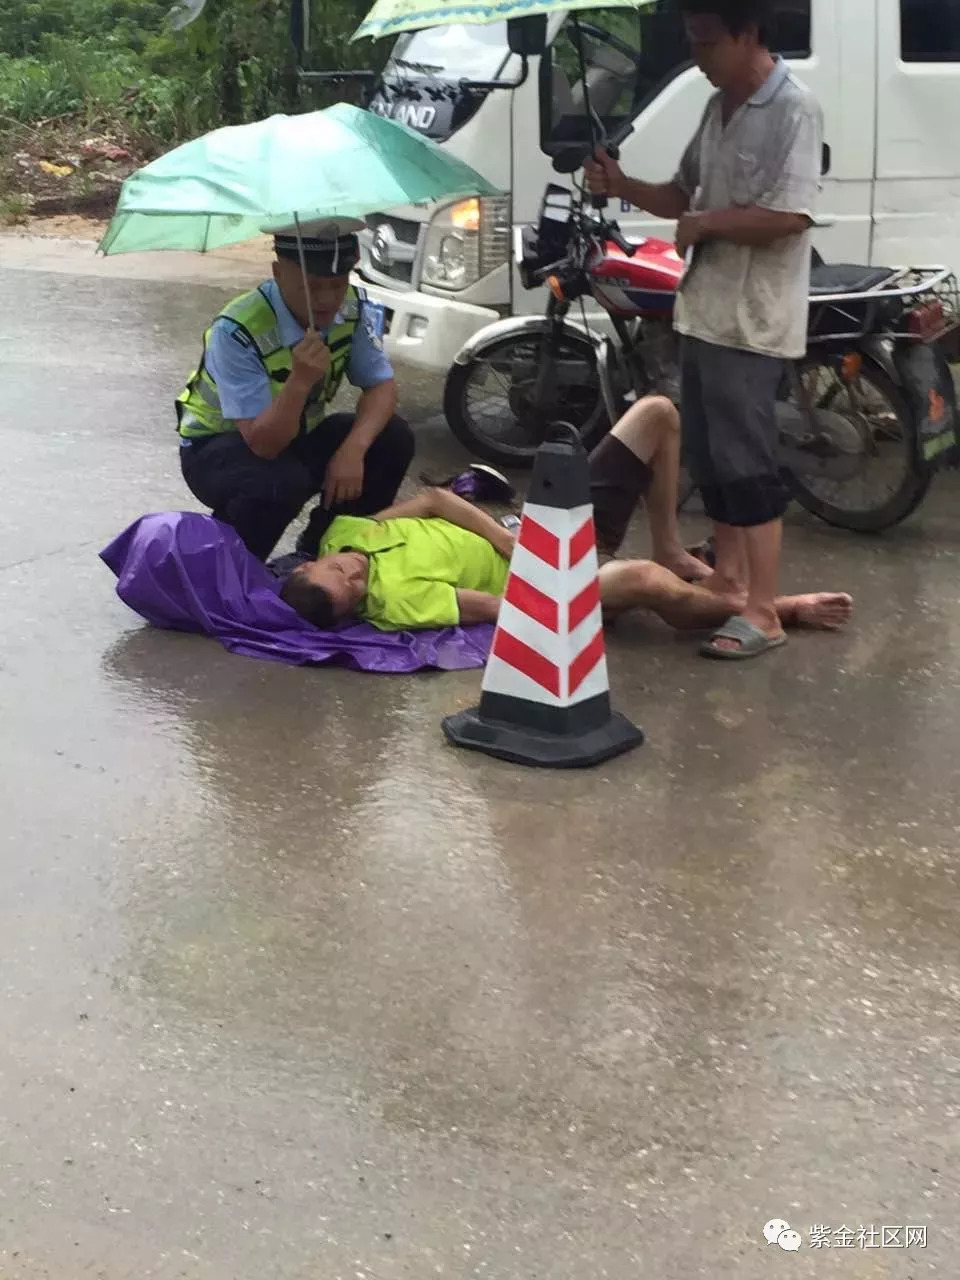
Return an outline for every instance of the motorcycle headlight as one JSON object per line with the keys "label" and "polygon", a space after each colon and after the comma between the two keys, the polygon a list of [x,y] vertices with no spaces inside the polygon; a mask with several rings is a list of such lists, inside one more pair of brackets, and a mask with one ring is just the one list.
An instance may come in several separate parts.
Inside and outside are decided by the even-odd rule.
{"label": "motorcycle headlight", "polygon": [[511,207],[508,198],[473,198],[442,209],[435,216],[430,225],[426,240],[422,281],[432,287],[453,291],[460,291],[468,288],[509,260],[511,239]]}

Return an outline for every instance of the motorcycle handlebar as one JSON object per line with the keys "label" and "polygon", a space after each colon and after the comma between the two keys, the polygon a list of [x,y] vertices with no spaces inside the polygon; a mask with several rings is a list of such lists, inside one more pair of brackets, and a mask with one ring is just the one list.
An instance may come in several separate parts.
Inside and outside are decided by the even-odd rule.
{"label": "motorcycle handlebar", "polygon": [[619,228],[609,226],[605,229],[608,239],[614,244],[627,256],[632,258],[637,252],[638,246],[628,241],[619,230]]}
{"label": "motorcycle handlebar", "polygon": [[617,246],[625,255],[632,258],[637,253],[639,246],[628,241],[616,224],[609,223],[604,220],[589,219],[586,224],[586,229],[598,239],[611,242]]}
{"label": "motorcycle handlebar", "polygon": [[[596,219],[582,216],[576,221],[581,235],[592,236],[599,241],[613,243],[628,257],[633,258],[638,251],[639,246],[628,241],[616,224],[607,222],[604,218]],[[541,285],[553,275],[559,274],[572,263],[573,257],[569,254],[563,258],[553,262],[546,266],[535,269],[530,278]]]}

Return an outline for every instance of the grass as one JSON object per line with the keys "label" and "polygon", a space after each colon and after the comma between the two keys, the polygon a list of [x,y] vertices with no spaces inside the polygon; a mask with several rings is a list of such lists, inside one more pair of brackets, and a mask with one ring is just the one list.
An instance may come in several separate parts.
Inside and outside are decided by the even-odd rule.
{"label": "grass", "polygon": [[[7,226],[23,222],[32,210],[37,213],[85,211],[95,206],[99,214],[109,205],[128,169],[83,158],[83,141],[88,138],[106,138],[132,153],[132,168],[185,139],[203,132],[219,113],[211,70],[200,68],[191,81],[184,75],[167,75],[152,69],[148,59],[110,42],[45,35],[39,52],[17,58],[0,54],[0,222]],[[44,161],[73,166],[71,176],[53,176],[43,170]]]}
{"label": "grass", "polygon": [[8,192],[0,197],[0,225],[11,227],[25,224],[28,220],[33,204],[32,199],[28,193],[14,192]]}
{"label": "grass", "polygon": [[[289,0],[209,0],[203,17],[183,31],[171,32],[165,21],[172,0],[0,0],[0,219],[23,219],[33,195],[37,213],[74,211],[70,201],[108,200],[115,187],[105,180],[99,192],[90,190],[100,168],[116,179],[127,175],[116,168],[86,161],[82,144],[86,138],[106,138],[132,153],[134,164],[145,162],[182,141],[223,125],[263,118],[279,110],[308,109],[326,102],[297,100],[294,54],[289,39]],[[372,62],[371,51],[348,45],[348,37],[371,0],[313,0],[314,65],[326,68]],[[44,163],[71,164],[76,173],[68,177],[50,176]]]}
{"label": "grass", "polygon": [[177,141],[202,124],[201,118],[209,109],[202,75],[192,86],[184,79],[152,73],[131,52],[97,46],[92,42],[79,43],[47,36],[43,55],[15,58],[0,54],[0,115],[21,125],[67,117],[79,126],[91,129],[115,125],[126,135],[135,134],[158,148]]}

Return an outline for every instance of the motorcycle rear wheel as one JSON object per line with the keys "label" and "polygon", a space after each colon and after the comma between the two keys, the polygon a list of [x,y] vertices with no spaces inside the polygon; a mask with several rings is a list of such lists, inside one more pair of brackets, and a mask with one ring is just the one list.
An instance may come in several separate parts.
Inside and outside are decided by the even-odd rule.
{"label": "motorcycle rear wheel", "polygon": [[[875,361],[865,360],[855,386],[864,404],[858,407],[850,389],[831,362],[813,362],[805,364],[802,375],[814,406],[842,415],[870,434],[862,473],[853,480],[838,481],[800,476],[792,471],[784,474],[794,498],[810,513],[834,527],[867,534],[883,532],[907,519],[923,503],[932,482],[932,473],[919,464],[918,425],[904,397],[884,369]],[[873,497],[866,497],[867,481],[878,485]],[[881,484],[885,472],[888,483]]]}
{"label": "motorcycle rear wheel", "polygon": [[559,350],[554,359],[564,369],[562,378],[556,369],[546,381],[552,402],[535,406],[532,401],[546,333],[517,333],[494,340],[465,364],[454,365],[447,378],[443,410],[451,431],[471,454],[502,468],[529,469],[552,421],[567,421],[577,428],[587,450],[593,447],[611,426],[602,396],[594,345],[574,329],[565,328],[559,336]]}

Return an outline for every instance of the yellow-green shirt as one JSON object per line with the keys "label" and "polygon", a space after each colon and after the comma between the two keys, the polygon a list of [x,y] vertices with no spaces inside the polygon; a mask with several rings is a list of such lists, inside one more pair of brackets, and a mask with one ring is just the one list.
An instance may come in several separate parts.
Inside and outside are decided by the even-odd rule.
{"label": "yellow-green shirt", "polygon": [[352,549],[369,555],[368,592],[359,614],[382,631],[395,631],[458,626],[460,618],[456,590],[471,590],[501,596],[505,589],[509,565],[486,539],[437,518],[400,518],[380,522],[365,518],[343,516],[335,519],[320,544],[320,557]]}

